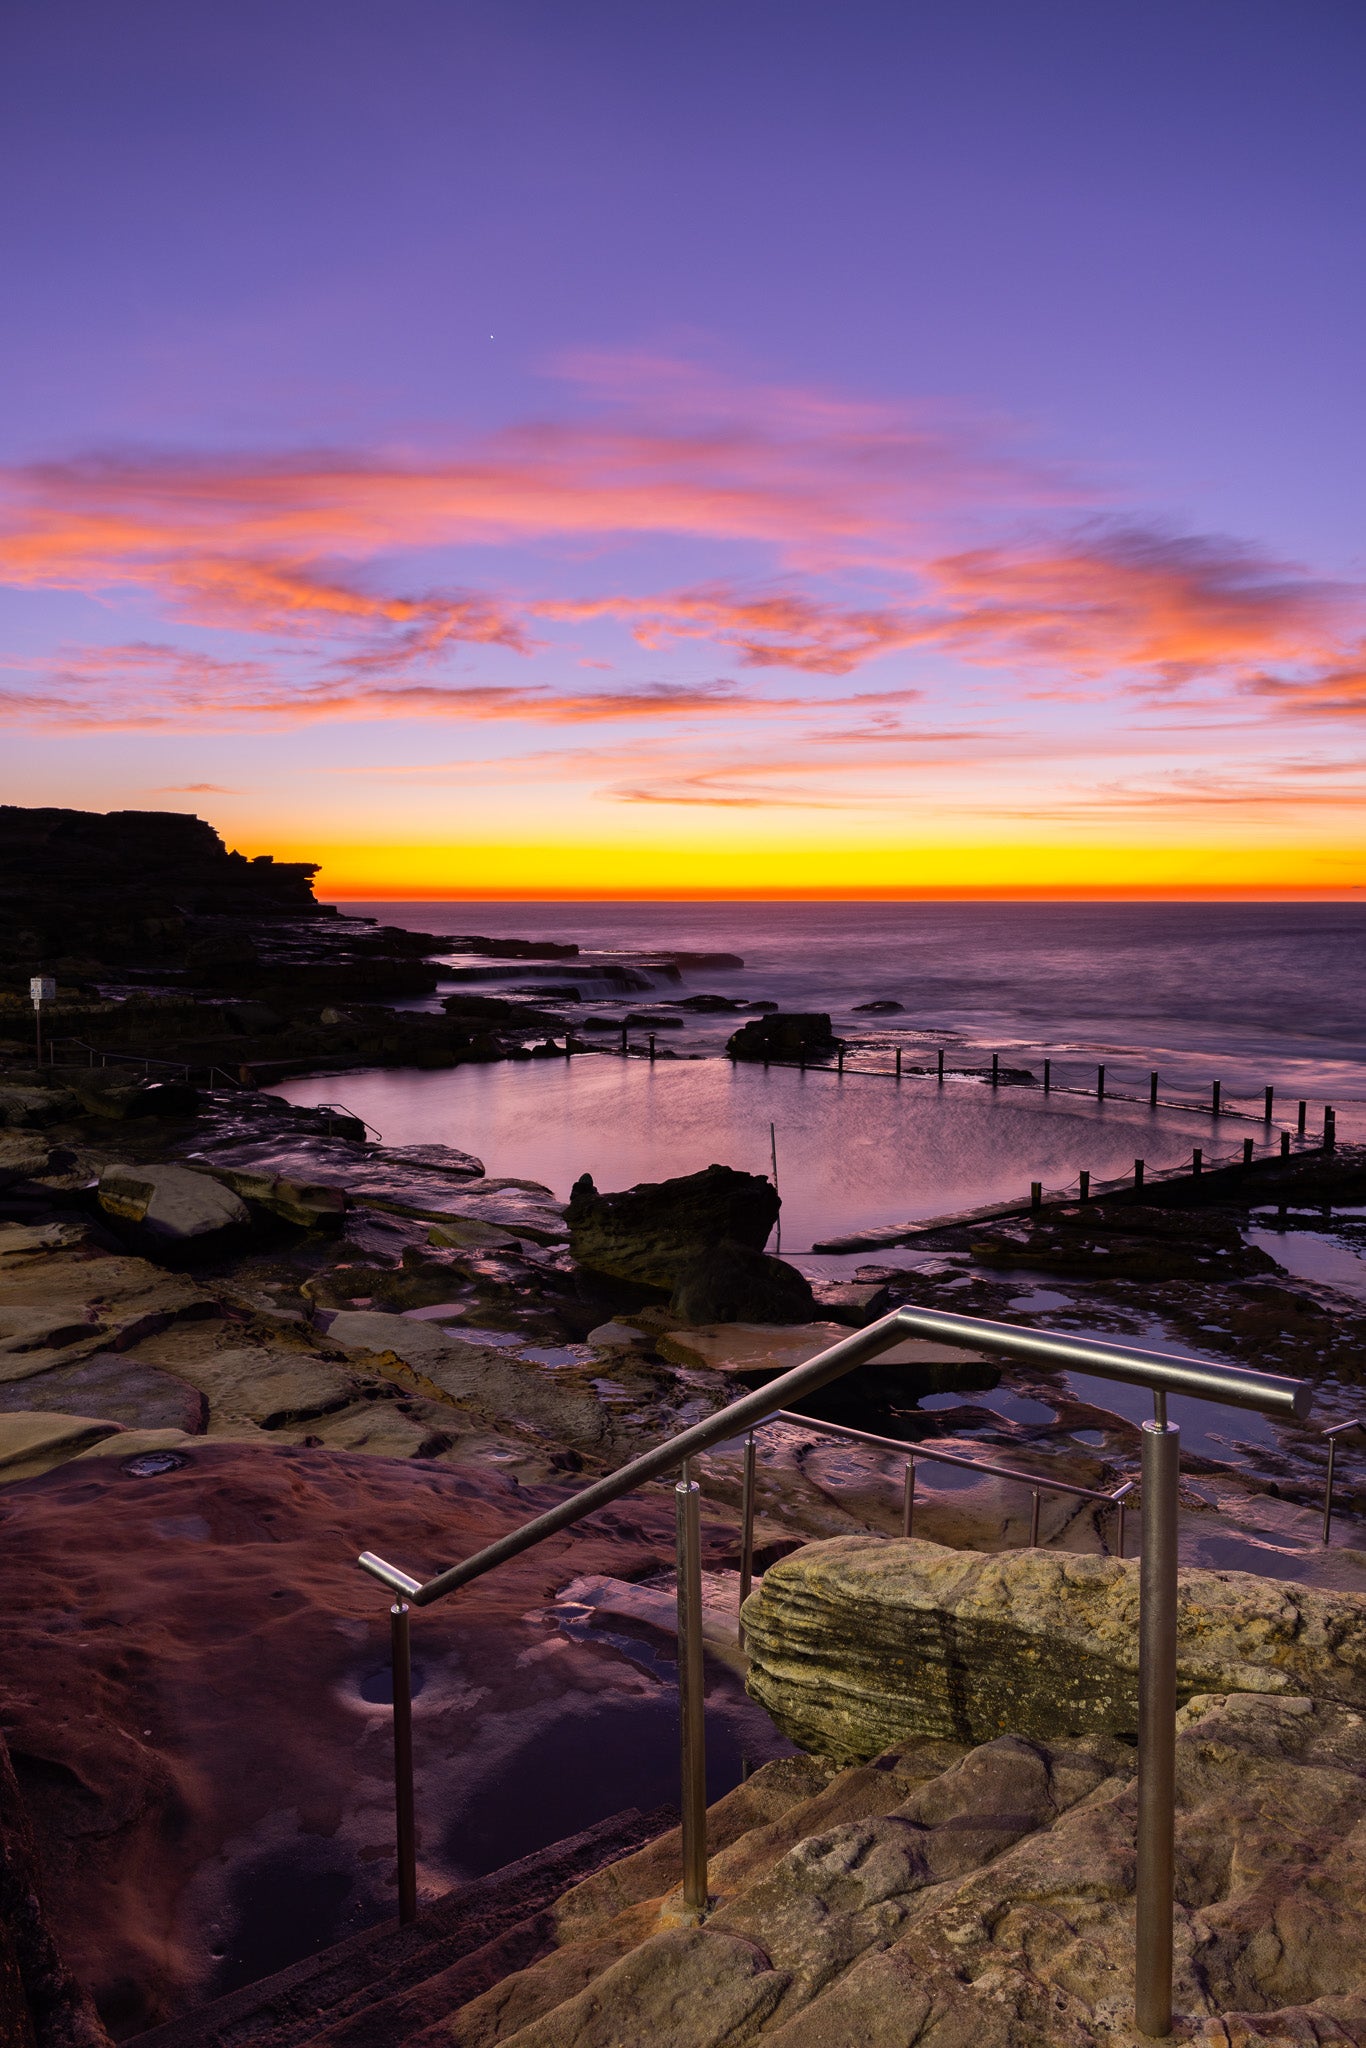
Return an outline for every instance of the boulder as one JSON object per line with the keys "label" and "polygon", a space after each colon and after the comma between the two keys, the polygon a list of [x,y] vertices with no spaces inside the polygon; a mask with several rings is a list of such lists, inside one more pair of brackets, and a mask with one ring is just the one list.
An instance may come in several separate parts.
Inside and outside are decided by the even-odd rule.
{"label": "boulder", "polygon": [[22,1133],[0,1133],[0,1189],[42,1175],[48,1169],[53,1147],[39,1136]]}
{"label": "boulder", "polygon": [[618,1193],[599,1193],[590,1175],[583,1175],[573,1186],[567,1211],[571,1253],[580,1264],[612,1278],[670,1292],[698,1255],[724,1243],[761,1252],[779,1214],[779,1198],[769,1179],[713,1164],[700,1172],[659,1183],[645,1183]]}
{"label": "boulder", "polygon": [[786,1013],[775,1011],[755,1018],[738,1029],[728,1040],[727,1051],[732,1059],[746,1061],[816,1059],[828,1058],[839,1050],[840,1042],[832,1033],[829,1013]]}
{"label": "boulder", "polygon": [[215,1419],[250,1421],[266,1431],[291,1427],[351,1406],[362,1390],[357,1378],[344,1367],[303,1351],[256,1349],[245,1346],[179,1359],[180,1377],[207,1397]]}
{"label": "boulder", "polygon": [[904,1007],[899,1001],[888,999],[877,999],[853,1006],[855,1014],[867,1013],[878,1014],[903,1013]]}
{"label": "boulder", "polygon": [[669,1310],[686,1322],[700,1324],[741,1321],[787,1325],[814,1320],[816,1309],[811,1287],[805,1277],[785,1261],[733,1241],[724,1241],[699,1253],[679,1267]]}
{"label": "boulder", "polygon": [[238,1194],[211,1175],[183,1166],[162,1164],[145,1166],[116,1165],[107,1166],[100,1178],[98,1200],[106,1215],[135,1226],[147,1239],[171,1247],[214,1245],[249,1224],[249,1211]]}
{"label": "boulder", "polygon": [[[752,1658],[749,1688],[788,1735],[804,1747],[839,1759],[866,1758],[909,1736],[931,1735],[975,1742],[1006,1732],[1045,1738],[1085,1731],[1129,1734],[1137,1728],[1139,1563],[1036,1549],[992,1555],[948,1549],[917,1539],[890,1541],[853,1536],[810,1545],[773,1566],[744,1609],[746,1643]],[[1179,1574],[1178,1696],[1229,1691],[1296,1694],[1366,1710],[1366,1598],[1238,1573],[1188,1569]]]}

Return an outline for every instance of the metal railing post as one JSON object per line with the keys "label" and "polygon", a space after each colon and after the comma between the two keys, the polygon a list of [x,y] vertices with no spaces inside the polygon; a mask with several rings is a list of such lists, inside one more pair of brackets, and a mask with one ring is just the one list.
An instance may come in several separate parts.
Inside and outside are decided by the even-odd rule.
{"label": "metal railing post", "polygon": [[1031,1521],[1030,1532],[1030,1548],[1038,1547],[1041,1498],[1040,1491],[1036,1487],[1032,1493]]}
{"label": "metal railing post", "polygon": [[700,1519],[700,1490],[686,1461],[676,1488],[677,1548],[677,1633],[680,1724],[680,1797],[684,1907],[690,1911],[703,1914],[707,1903],[707,1861],[705,1715],[702,1614]]}
{"label": "metal railing post", "polygon": [[398,1601],[390,1608],[397,1871],[400,1924],[409,1924],[417,1918],[415,1815],[413,1766],[410,1610],[406,1601]]}
{"label": "metal railing post", "polygon": [[902,1535],[907,1538],[912,1537],[915,1496],[915,1458],[908,1458],[906,1463],[903,1490],[903,1520]]}
{"label": "metal railing post", "polygon": [[[757,1448],[755,1435],[752,1430],[746,1438],[743,1467],[741,1550],[739,1581],[739,1605],[741,1612],[752,1590]],[[740,1647],[744,1648],[744,1630],[742,1620],[739,1629]]]}
{"label": "metal railing post", "polygon": [[1178,1499],[1180,1430],[1167,1422],[1165,1394],[1155,1393],[1156,1420],[1142,1424],[1142,1549],[1140,1569],[1140,1618],[1135,2016],[1139,2031],[1152,2038],[1165,2038],[1171,2032],[1173,1941]]}
{"label": "metal railing post", "polygon": [[1330,1539],[1336,1447],[1336,1436],[1330,1434],[1322,1536],[1323,1543],[1327,1544]]}

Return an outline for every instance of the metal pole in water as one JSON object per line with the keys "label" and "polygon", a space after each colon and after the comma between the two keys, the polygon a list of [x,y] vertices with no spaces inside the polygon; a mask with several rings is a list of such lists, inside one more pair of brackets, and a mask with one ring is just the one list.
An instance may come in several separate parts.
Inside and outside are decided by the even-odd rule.
{"label": "metal pole in water", "polygon": [[1140,1158],[1136,1158],[1134,1164],[1134,1184],[1136,1192],[1144,1187],[1145,1162]]}
{"label": "metal pole in water", "polygon": [[1307,1101],[1301,1100],[1298,1105],[1298,1118],[1297,1131],[1299,1136],[1304,1136],[1306,1131],[1307,1107]]}
{"label": "metal pole in water", "polygon": [[1215,1080],[1212,1084],[1211,1113],[1216,1117],[1221,1114],[1221,1084],[1219,1080]]}
{"label": "metal pole in water", "polygon": [[1139,2031],[1153,2038],[1165,2038],[1171,2032],[1173,1933],[1178,1489],[1180,1435],[1177,1426],[1166,1421],[1165,1395],[1155,1392],[1156,1420],[1142,1424],[1142,1501],[1143,1533],[1140,1578],[1137,1913],[1135,2016]]}
{"label": "metal pole in water", "polygon": [[1105,1092],[1105,1068],[1102,1064],[1097,1070],[1097,1101],[1103,1101]]}
{"label": "metal pole in water", "polygon": [[1266,1086],[1264,1092],[1264,1122],[1271,1124],[1273,1117],[1273,1110],[1274,1090],[1273,1086]]}
{"label": "metal pole in water", "polygon": [[1038,1211],[1042,1206],[1042,1183],[1034,1180],[1031,1184],[1031,1208]]}
{"label": "metal pole in water", "polygon": [[1253,1163],[1254,1147],[1254,1141],[1250,1136],[1243,1140],[1243,1165],[1249,1165]]}
{"label": "metal pole in water", "polygon": [[1202,1148],[1197,1147],[1193,1149],[1192,1166],[1192,1176],[1201,1175],[1203,1162]]}
{"label": "metal pole in water", "polygon": [[994,1052],[992,1056],[991,1079],[991,1085],[994,1087],[999,1085],[999,1054]]}
{"label": "metal pole in water", "polygon": [[1090,1202],[1090,1170],[1082,1170],[1079,1175],[1079,1198],[1081,1202]]}
{"label": "metal pole in water", "polygon": [[412,1734],[410,1612],[407,1602],[399,1601],[390,1608],[397,1869],[400,1924],[410,1924],[417,1918],[415,1825]]}
{"label": "metal pole in water", "polygon": [[1046,1094],[1051,1092],[1051,1059],[1047,1058],[1044,1061],[1043,1089]]}
{"label": "metal pole in water", "polygon": [[1158,1088],[1159,1076],[1158,1071],[1154,1070],[1150,1072],[1150,1107],[1155,1109],[1158,1105]]}
{"label": "metal pole in water", "polygon": [[626,1056],[628,1051],[628,1027],[623,1024],[621,1032],[621,1043],[620,1048],[622,1056]]}
{"label": "metal pole in water", "polygon": [[1323,1150],[1333,1150],[1335,1146],[1335,1110],[1331,1107],[1325,1106],[1324,1117]]}
{"label": "metal pole in water", "polygon": [[837,1058],[837,1070],[840,1075],[843,1075],[845,1058],[845,1046],[841,1044],[838,1051]]}
{"label": "metal pole in water", "polygon": [[1280,1152],[1283,1157],[1289,1156],[1291,1148],[1291,1136],[1289,1131],[1282,1129],[1280,1140]]}
{"label": "metal pole in water", "polygon": [[903,1537],[910,1538],[913,1532],[913,1524],[915,1493],[915,1458],[908,1458],[906,1463],[903,1490],[903,1522],[902,1531]]}
{"label": "metal pole in water", "polygon": [[937,1058],[937,1076],[938,1082],[942,1084],[944,1077],[944,1051],[942,1047],[938,1049]]}
{"label": "metal pole in water", "polygon": [[648,1056],[650,1063],[654,1063],[656,1056],[656,1035],[653,1031],[648,1034]]}
{"label": "metal pole in water", "polygon": [[770,1125],[771,1177],[775,1192],[778,1192],[778,1172],[776,1152],[776,1132],[775,1125],[771,1120]]}
{"label": "metal pole in water", "polygon": [[895,1077],[898,1082],[902,1079],[902,1050],[899,1046],[895,1051]]}
{"label": "metal pole in water", "polygon": [[700,1490],[686,1462],[676,1488],[678,1686],[680,1718],[680,1807],[682,1826],[683,1900],[686,1908],[701,1915],[707,1904],[707,1857],[705,1717],[701,1590]]}
{"label": "metal pole in water", "polygon": [[[739,1604],[741,1611],[752,1589],[757,1451],[755,1434],[751,1431],[746,1438],[743,1467],[741,1553],[739,1580]],[[741,1648],[744,1648],[744,1631],[742,1622],[739,1631]]]}

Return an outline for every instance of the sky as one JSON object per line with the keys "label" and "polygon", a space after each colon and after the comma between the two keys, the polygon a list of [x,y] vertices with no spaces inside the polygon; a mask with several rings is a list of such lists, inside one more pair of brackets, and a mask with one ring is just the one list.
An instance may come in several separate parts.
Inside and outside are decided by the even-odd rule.
{"label": "sky", "polygon": [[575,0],[0,0],[0,800],[198,812],[245,852],[321,861],[320,894],[337,898],[1027,894],[1351,895],[1366,885],[1366,176],[1361,0],[954,0]]}

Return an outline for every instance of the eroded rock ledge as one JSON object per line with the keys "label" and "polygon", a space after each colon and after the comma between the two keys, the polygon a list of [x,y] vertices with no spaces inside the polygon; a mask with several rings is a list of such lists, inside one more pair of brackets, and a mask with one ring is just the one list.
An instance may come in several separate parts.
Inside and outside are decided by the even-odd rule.
{"label": "eroded rock ledge", "polygon": [[[842,1762],[874,1756],[893,1743],[922,1735],[980,1743],[1008,1730],[1042,1739],[1085,1731],[1130,1735],[1137,1727],[1139,1565],[1133,1560],[1036,1550],[991,1555],[947,1549],[926,1541],[848,1536],[810,1545],[772,1567],[744,1610],[751,1690],[794,1742]],[[1190,1569],[1179,1575],[1178,1697],[1226,1691],[1302,1695],[1360,1710],[1366,1707],[1366,1599],[1238,1573]]]}

